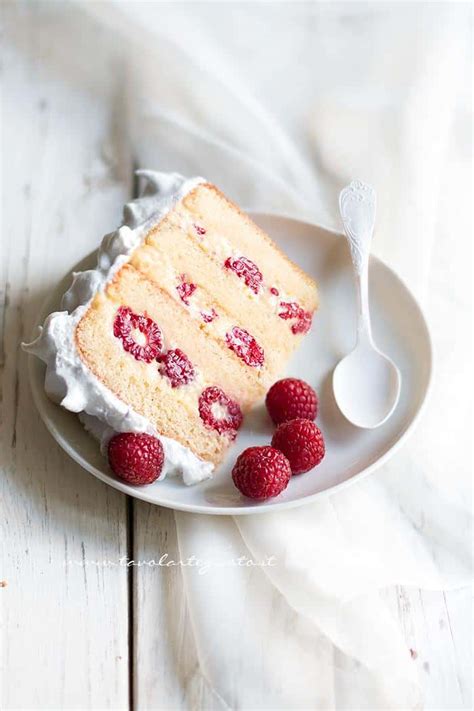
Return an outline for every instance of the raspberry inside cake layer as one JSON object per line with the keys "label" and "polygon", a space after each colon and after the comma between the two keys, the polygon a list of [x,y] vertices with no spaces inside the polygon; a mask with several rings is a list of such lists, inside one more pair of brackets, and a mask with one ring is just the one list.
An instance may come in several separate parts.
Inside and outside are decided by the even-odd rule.
{"label": "raspberry inside cake layer", "polygon": [[[263,394],[265,387],[260,381],[262,369],[247,366],[244,361],[233,353],[225,342],[209,337],[206,324],[200,319],[191,318],[186,308],[181,308],[174,298],[156,283],[148,279],[131,265],[127,263],[107,288],[105,294],[108,299],[113,301],[116,309],[122,304],[131,308],[133,312],[149,316],[159,327],[162,333],[164,352],[178,348],[187,355],[202,382],[211,385],[218,385],[239,402],[242,409],[247,410],[257,398]],[[196,382],[192,388],[197,389]]]}
{"label": "raspberry inside cake layer", "polygon": [[[200,458],[218,463],[229,444],[235,436],[236,428],[232,426],[226,427],[225,422],[228,418],[225,404],[216,399],[215,423],[201,416],[201,397],[211,385],[206,383],[192,360],[184,350],[177,348],[166,349],[162,329],[148,313],[154,312],[154,308],[149,308],[146,317],[103,293],[95,297],[91,307],[81,321],[76,331],[76,340],[80,355],[91,371],[114,393],[134,410],[151,422],[158,432],[179,442],[190,449]],[[236,402],[231,393],[220,390],[230,403]],[[224,421],[224,427],[217,426],[220,420]],[[142,295],[141,302],[148,300]]]}
{"label": "raspberry inside cake layer", "polygon": [[94,299],[76,329],[76,340],[81,359],[106,386],[134,410],[148,419],[158,432],[183,444],[202,459],[219,463],[240,425],[242,414],[259,399],[283,370],[289,358],[310,326],[317,299],[315,284],[279,251],[267,236],[213,186],[204,184],[198,186],[173,208],[159,224],[151,228],[140,246],[133,251],[129,261]]}
{"label": "raspberry inside cake layer", "polygon": [[[177,300],[181,295],[181,306],[188,309],[190,315],[205,322],[210,336],[223,340],[234,323],[242,326],[254,337],[266,355],[262,377],[267,388],[285,366],[290,356],[299,344],[302,335],[309,330],[313,313],[317,305],[317,295],[314,282],[280,252],[266,235],[212,186],[205,185],[194,190],[157,226],[149,232],[142,247],[136,250],[131,263],[150,279],[160,284]],[[171,242],[174,246],[171,254],[169,249]]]}

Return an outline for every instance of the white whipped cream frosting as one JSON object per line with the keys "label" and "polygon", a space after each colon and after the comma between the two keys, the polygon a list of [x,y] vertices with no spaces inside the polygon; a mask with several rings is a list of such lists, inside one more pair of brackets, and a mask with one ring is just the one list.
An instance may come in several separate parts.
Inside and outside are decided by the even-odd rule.
{"label": "white whipped cream frosting", "polygon": [[70,411],[78,413],[86,429],[101,442],[101,450],[104,454],[109,440],[116,432],[144,432],[159,438],[163,446],[165,458],[160,480],[169,475],[181,475],[185,484],[190,485],[211,477],[214,468],[212,463],[201,460],[188,448],[176,441],[160,434],[147,419],[134,411],[103,384],[83,363],[76,347],[75,330],[95,294],[103,289],[121,267],[128,261],[133,250],[140,245],[151,226],[159,222],[175,204],[201,182],[205,182],[203,178],[186,179],[177,173],[170,174],[141,170],[136,173],[147,181],[141,197],[125,205],[123,223],[116,231],[105,236],[99,249],[96,269],[73,274],[73,283],[64,295],[61,306],[65,310],[49,314],[37,338],[30,344],[23,344],[24,349],[40,358],[46,365],[45,389],[49,397]]}

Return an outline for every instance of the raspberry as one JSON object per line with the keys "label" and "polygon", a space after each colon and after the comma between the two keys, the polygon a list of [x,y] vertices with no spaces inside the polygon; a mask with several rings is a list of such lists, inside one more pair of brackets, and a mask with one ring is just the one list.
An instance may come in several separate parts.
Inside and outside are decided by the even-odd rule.
{"label": "raspberry", "polygon": [[176,288],[181,299],[186,305],[189,305],[189,299],[198,287],[194,284],[186,281],[186,276],[181,274],[181,282]]}
{"label": "raspberry", "polygon": [[263,279],[263,276],[256,264],[244,256],[237,258],[228,257],[224,264],[224,267],[236,273],[237,276],[244,279],[246,285],[256,294],[258,293]]}
{"label": "raspberry", "polygon": [[156,437],[143,433],[121,433],[112,437],[108,446],[108,455],[109,463],[114,473],[121,479],[130,484],[139,485],[149,484],[155,481],[161,473],[164,461],[164,453],[162,444]]}
{"label": "raspberry", "polygon": [[325,445],[322,433],[314,423],[307,419],[299,418],[280,424],[277,429],[272,439],[272,446],[281,451],[287,458],[291,466],[292,474],[300,474],[308,471],[320,463],[325,454]]}
{"label": "raspberry", "polygon": [[280,302],[280,308],[283,310],[278,313],[279,317],[285,320],[298,318],[301,308],[296,302]]}
{"label": "raspberry", "polygon": [[223,390],[216,386],[212,386],[205,389],[201,394],[199,400],[199,413],[201,418],[206,425],[221,434],[227,433],[234,439],[236,435],[236,431],[240,428],[243,418],[240,406],[226,395]]}
{"label": "raspberry", "polygon": [[275,296],[279,296],[279,290],[275,287],[271,287],[270,289],[270,293]]}
{"label": "raspberry", "polygon": [[291,469],[287,458],[279,451],[270,446],[255,446],[247,449],[239,455],[232,471],[233,482],[242,494],[256,500],[264,500],[278,495],[286,488],[291,477]]}
{"label": "raspberry", "polygon": [[[149,363],[157,357],[161,351],[163,342],[161,330],[157,324],[150,318],[145,315],[136,314],[128,307],[121,306],[118,310],[114,320],[113,329],[114,336],[121,339],[123,347],[126,351],[132,354],[136,360],[142,360]],[[143,344],[137,340],[138,336],[138,331],[142,336]]]}
{"label": "raspberry", "polygon": [[318,400],[315,391],[304,381],[294,378],[287,378],[278,381],[271,387],[266,396],[266,407],[271,418],[276,425],[297,418],[303,418],[311,420],[315,420],[318,409]]}
{"label": "raspberry", "polygon": [[206,229],[203,227],[195,223],[193,225],[198,235],[202,236],[206,234]]}
{"label": "raspberry", "polygon": [[159,357],[160,366],[159,370],[161,374],[165,376],[170,380],[172,388],[187,384],[193,381],[195,377],[195,372],[191,362],[184,352],[179,349],[169,350],[164,356]]}
{"label": "raspberry", "polygon": [[263,365],[265,359],[263,350],[259,345],[253,336],[244,329],[237,327],[233,327],[231,332],[226,333],[226,341],[229,348],[250,367],[259,367]]}
{"label": "raspberry", "polygon": [[291,330],[294,335],[306,333],[310,329],[312,321],[312,316],[311,312],[305,311],[300,305],[295,302],[280,302],[280,307],[282,310],[277,315],[284,320],[294,320],[297,322],[291,325]]}
{"label": "raspberry", "polygon": [[218,319],[218,313],[214,310],[216,309],[212,308],[211,312],[201,312],[201,316],[204,322],[206,323],[210,323],[216,319],[217,317]]}
{"label": "raspberry", "polygon": [[312,315],[310,312],[302,311],[296,323],[292,324],[291,329],[292,333],[296,335],[299,334],[303,334],[307,333],[310,329],[312,324]]}

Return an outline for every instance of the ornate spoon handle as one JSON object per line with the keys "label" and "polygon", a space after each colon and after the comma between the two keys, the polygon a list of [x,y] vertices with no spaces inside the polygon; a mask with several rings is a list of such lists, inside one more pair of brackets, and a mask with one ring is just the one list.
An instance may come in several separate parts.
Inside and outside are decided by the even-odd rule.
{"label": "ornate spoon handle", "polygon": [[339,197],[340,212],[350,249],[357,285],[359,305],[358,328],[358,340],[365,336],[372,341],[368,295],[368,266],[372,236],[375,224],[376,202],[376,194],[374,189],[360,181],[354,181],[342,190]]}

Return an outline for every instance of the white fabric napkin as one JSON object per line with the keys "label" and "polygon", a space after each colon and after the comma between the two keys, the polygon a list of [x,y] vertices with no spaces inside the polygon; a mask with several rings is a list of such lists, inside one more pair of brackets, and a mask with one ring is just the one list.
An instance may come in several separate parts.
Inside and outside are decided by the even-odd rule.
{"label": "white fabric napkin", "polygon": [[[378,189],[378,227],[373,250],[395,268],[426,305],[436,348],[437,374],[430,406],[415,436],[393,460],[371,477],[323,501],[281,513],[235,519],[176,514],[181,559],[194,555],[209,563],[205,575],[190,567],[183,572],[202,673],[216,693],[216,708],[272,709],[415,708],[421,703],[415,669],[401,635],[378,591],[394,584],[443,590],[468,583],[471,571],[470,551],[469,410],[461,394],[467,371],[463,320],[469,311],[464,285],[470,282],[464,255],[471,233],[462,207],[468,196],[469,162],[464,157],[468,145],[469,111],[463,87],[467,77],[469,8],[461,5],[410,3],[106,3],[81,4],[113,37],[125,79],[126,100],[132,143],[139,166],[206,176],[247,207],[276,210],[338,229],[337,196],[342,186],[355,176],[371,183]],[[230,565],[242,556],[255,561],[272,560],[268,566]],[[292,626],[288,629],[288,607],[292,612]]]}

